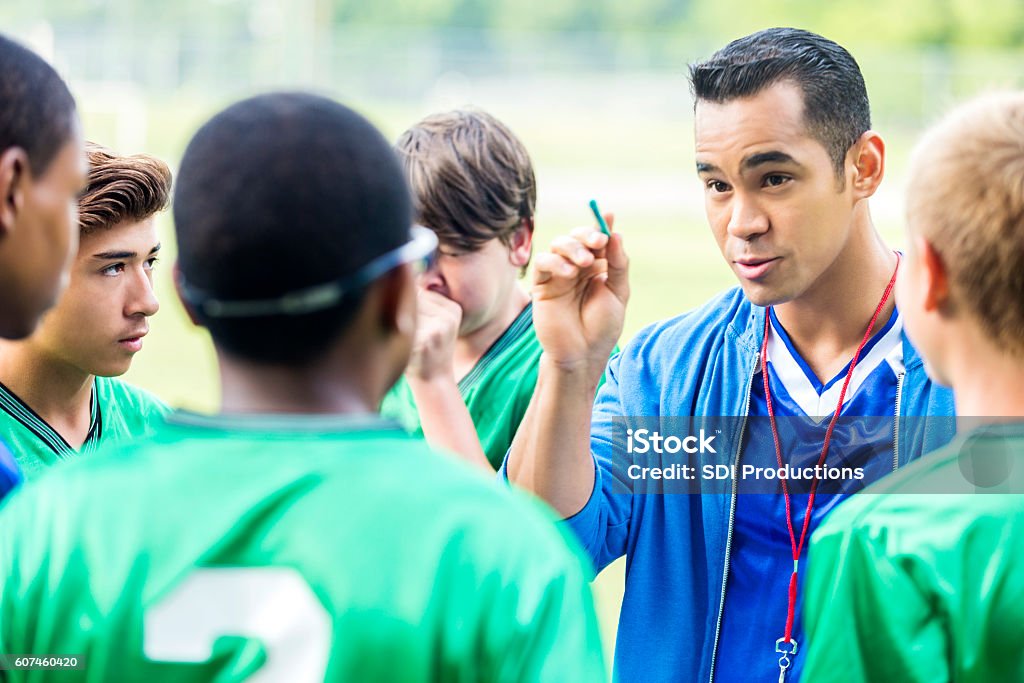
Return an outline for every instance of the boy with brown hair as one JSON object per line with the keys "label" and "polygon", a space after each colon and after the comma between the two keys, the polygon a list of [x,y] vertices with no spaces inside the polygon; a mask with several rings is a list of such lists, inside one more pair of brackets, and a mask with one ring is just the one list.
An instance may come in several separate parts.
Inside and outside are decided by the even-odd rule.
{"label": "boy with brown hair", "polygon": [[1024,618],[1019,607],[1024,600],[1024,470],[1018,461],[1024,452],[1024,92],[982,97],[958,108],[924,136],[913,156],[907,198],[909,244],[897,291],[907,328],[935,380],[954,388],[960,435],[955,441],[865,492],[843,504],[814,535],[807,585],[808,600],[819,608],[806,613],[807,632],[812,634],[805,675],[812,681],[1007,681],[1024,679]]}
{"label": "boy with brown hair", "polygon": [[27,480],[42,473],[45,468],[83,452],[91,452],[105,442],[148,434],[167,406],[148,393],[114,378],[127,372],[149,329],[147,319],[160,308],[153,290],[152,274],[160,246],[154,222],[155,214],[165,208],[170,195],[171,175],[165,163],[148,155],[121,156],[90,142],[86,147],[90,167],[87,187],[79,202],[79,247],[66,291],[31,336],[21,341],[0,341],[0,437],[10,445]]}
{"label": "boy with brown hair", "polygon": [[418,324],[412,357],[405,375],[383,400],[382,413],[399,420],[408,430],[423,434],[430,444],[458,453],[470,461],[495,470],[500,465],[533,394],[541,350],[533,326],[530,296],[517,282],[531,258],[537,185],[530,158],[520,140],[496,118],[479,110],[458,110],[429,116],[402,134],[396,146],[412,190],[417,220],[437,234],[440,244],[436,261],[420,280]]}

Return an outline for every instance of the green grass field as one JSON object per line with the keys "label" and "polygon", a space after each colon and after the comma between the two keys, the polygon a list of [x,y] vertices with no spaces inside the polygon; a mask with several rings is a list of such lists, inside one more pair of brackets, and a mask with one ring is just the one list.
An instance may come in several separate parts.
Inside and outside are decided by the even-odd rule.
{"label": "green grass field", "polygon": [[[632,294],[622,344],[645,325],[695,307],[715,293],[734,284],[733,276],[721,257],[704,220],[700,188],[692,170],[692,126],[688,109],[667,106],[656,112],[638,112],[621,104],[611,110],[594,112],[584,107],[536,111],[511,105],[487,107],[516,130],[533,154],[538,178],[539,200],[535,251],[546,248],[551,239],[577,225],[589,223],[587,201],[595,196],[606,211],[616,211],[616,227],[624,236],[631,263]],[[170,275],[175,253],[170,215],[164,215],[159,222],[165,247],[158,267],[157,292],[162,303],[144,350],[137,358],[126,379],[155,392],[173,405],[204,411],[214,410],[219,402],[215,360],[206,334],[189,323],[173,292]],[[121,152],[148,151],[162,156],[175,166],[188,139],[197,126],[218,107],[218,103],[173,100],[149,105],[144,145]],[[604,571],[595,582],[595,597],[610,658],[621,604],[624,562],[620,560]],[[440,106],[424,105],[406,108],[383,105],[363,110],[392,140],[409,124]],[[87,95],[83,107],[87,137],[117,147],[119,118],[104,111],[91,111]],[[886,195],[879,198],[881,231],[890,238],[899,238],[899,181],[887,181]],[[891,158],[900,163],[906,155],[905,135],[890,147]]]}

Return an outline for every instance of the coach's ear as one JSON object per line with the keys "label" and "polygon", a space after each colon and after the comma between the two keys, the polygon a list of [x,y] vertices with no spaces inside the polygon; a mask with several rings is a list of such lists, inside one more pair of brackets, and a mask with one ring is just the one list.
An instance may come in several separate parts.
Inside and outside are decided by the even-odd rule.
{"label": "coach's ear", "polygon": [[24,203],[24,183],[27,178],[28,160],[27,154],[21,147],[9,147],[0,154],[0,240],[14,231],[18,215]]}
{"label": "coach's ear", "polygon": [[182,294],[181,283],[182,282],[181,273],[178,261],[176,259],[172,266],[172,279],[174,283],[176,294],[192,324],[197,326],[201,325],[192,307]]}
{"label": "coach's ear", "polygon": [[863,133],[851,149],[850,154],[852,158],[852,187],[855,199],[864,199],[873,195],[879,186],[884,176],[885,154],[885,143],[879,134],[871,130]]}
{"label": "coach's ear", "polygon": [[953,310],[948,271],[940,254],[924,236],[916,235],[914,241],[921,268],[923,293],[923,305],[926,311],[949,315]]}

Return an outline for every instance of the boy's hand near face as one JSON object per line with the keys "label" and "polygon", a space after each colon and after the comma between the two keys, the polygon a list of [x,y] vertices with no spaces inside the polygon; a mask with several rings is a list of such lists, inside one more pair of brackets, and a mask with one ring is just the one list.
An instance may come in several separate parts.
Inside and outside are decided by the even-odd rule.
{"label": "boy's hand near face", "polygon": [[465,459],[493,472],[480,443],[471,417],[459,391],[454,374],[454,349],[462,318],[462,310],[459,304],[432,290],[421,289],[418,294],[417,328],[409,363],[406,370],[406,377],[418,409],[424,435],[430,443],[458,454]]}
{"label": "boy's hand near face", "polygon": [[454,382],[453,360],[455,344],[462,318],[462,309],[456,302],[432,290],[423,289],[418,292],[417,307],[417,327],[410,360],[406,372],[409,382],[419,381],[423,382],[443,378]]}

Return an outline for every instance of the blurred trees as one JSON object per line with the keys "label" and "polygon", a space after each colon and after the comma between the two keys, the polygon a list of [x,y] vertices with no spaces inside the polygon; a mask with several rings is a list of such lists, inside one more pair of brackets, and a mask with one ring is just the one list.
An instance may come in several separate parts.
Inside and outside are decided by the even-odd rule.
{"label": "blurred trees", "polygon": [[717,0],[696,4],[692,18],[704,31],[715,32],[725,31],[738,36],[766,26],[779,25],[781,16],[790,24],[807,27],[845,44],[881,44],[914,47],[937,46],[962,47],[1020,47],[1024,42],[1024,3],[1019,0],[987,0],[983,3],[972,0],[859,0],[855,2],[808,2],[804,0],[774,0],[771,4],[751,3],[742,0]]}
{"label": "blurred trees", "polygon": [[811,0],[775,0],[770,3],[753,3],[746,0],[203,0],[40,0],[0,3],[0,21],[13,22],[36,18],[58,23],[134,25],[138,19],[191,28],[200,32],[208,26],[258,32],[269,15],[286,24],[295,17],[312,20],[319,29],[346,26],[473,29],[496,33],[521,31],[596,32],[623,35],[650,33],[694,38],[711,37],[717,42],[768,26],[787,25],[806,27],[845,43],[915,46],[1018,47],[1024,44],[1024,3],[1020,0],[860,0],[853,2],[823,2]]}

